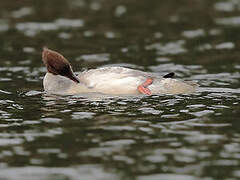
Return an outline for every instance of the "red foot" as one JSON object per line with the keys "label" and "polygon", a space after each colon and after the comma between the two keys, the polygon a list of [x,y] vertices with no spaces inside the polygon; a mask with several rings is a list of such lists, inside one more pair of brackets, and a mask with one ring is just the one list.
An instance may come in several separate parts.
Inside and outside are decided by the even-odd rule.
{"label": "red foot", "polygon": [[148,78],[145,82],[138,86],[138,91],[143,94],[150,95],[152,95],[151,91],[147,88],[147,87],[153,83],[153,79],[152,78]]}

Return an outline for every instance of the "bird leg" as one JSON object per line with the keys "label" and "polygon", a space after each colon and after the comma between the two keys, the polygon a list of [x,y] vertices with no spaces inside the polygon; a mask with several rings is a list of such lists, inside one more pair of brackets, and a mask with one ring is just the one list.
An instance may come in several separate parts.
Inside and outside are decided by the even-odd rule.
{"label": "bird leg", "polygon": [[152,94],[149,88],[146,88],[153,83],[153,79],[152,78],[148,78],[147,80],[140,85],[137,87],[139,88],[137,88],[140,93],[148,95],[152,95]]}

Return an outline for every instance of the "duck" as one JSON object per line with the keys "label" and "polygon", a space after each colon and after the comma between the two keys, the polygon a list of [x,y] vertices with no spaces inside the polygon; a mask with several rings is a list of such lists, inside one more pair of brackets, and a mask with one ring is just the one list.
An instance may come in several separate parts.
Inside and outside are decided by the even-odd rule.
{"label": "duck", "polygon": [[123,67],[103,67],[95,69],[84,71],[76,75],[73,71],[71,64],[69,62],[63,55],[56,51],[44,47],[42,53],[42,61],[46,67],[47,71],[43,79],[43,87],[45,92],[52,94],[69,95],[73,95],[85,93],[97,93],[111,95],[146,95],[169,94],[186,94],[194,92],[198,86],[196,83],[192,82],[184,81],[173,78],[175,72],[171,72],[163,76],[159,76],[157,73],[146,72],[129,68]]}

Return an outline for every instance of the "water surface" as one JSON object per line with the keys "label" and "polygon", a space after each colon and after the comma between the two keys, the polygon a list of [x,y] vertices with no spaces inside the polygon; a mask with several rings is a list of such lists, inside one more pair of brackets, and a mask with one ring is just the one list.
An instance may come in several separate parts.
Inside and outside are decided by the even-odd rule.
{"label": "water surface", "polygon": [[[39,179],[43,180],[62,179],[98,179],[123,179],[150,180],[154,179],[181,180],[202,180],[222,179],[231,180],[240,178],[240,126],[239,122],[240,108],[240,67],[239,58],[240,4],[237,0],[217,1],[198,0],[188,1],[184,0],[158,1],[130,1],[118,0],[113,2],[106,0],[96,1],[74,0],[12,1],[0,1],[0,179]],[[43,45],[58,51],[69,59],[76,72],[97,67],[117,65],[163,74],[175,72],[177,78],[199,82],[200,87],[194,94],[147,96],[97,96],[93,94],[70,96],[60,96],[44,94],[42,87],[42,80],[46,70],[41,61],[41,53]]]}

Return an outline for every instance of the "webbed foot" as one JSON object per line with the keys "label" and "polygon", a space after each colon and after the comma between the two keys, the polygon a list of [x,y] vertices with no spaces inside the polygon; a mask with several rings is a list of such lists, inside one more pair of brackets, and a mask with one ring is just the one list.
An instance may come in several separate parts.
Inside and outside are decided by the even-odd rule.
{"label": "webbed foot", "polygon": [[153,95],[152,94],[149,88],[146,88],[153,83],[153,79],[152,78],[148,78],[145,82],[138,86],[138,91],[143,94],[149,95]]}

